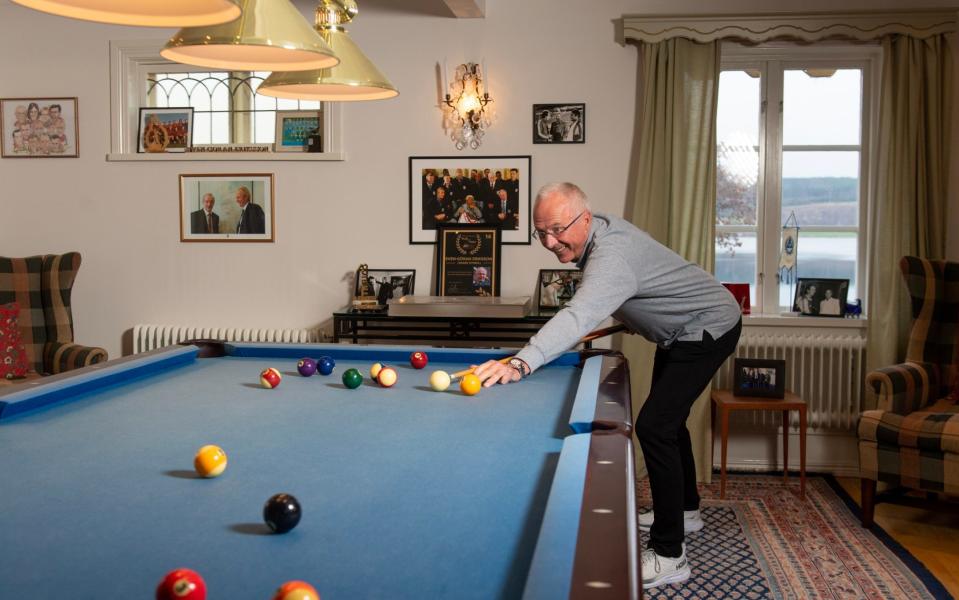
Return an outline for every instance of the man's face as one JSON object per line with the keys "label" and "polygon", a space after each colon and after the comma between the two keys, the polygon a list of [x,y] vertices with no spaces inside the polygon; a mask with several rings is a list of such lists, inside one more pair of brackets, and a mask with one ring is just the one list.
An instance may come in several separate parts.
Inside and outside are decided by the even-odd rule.
{"label": "man's face", "polygon": [[59,107],[52,107],[50,110],[50,116],[54,119],[58,118],[60,115],[60,111]]}
{"label": "man's face", "polygon": [[445,199],[445,188],[441,187],[436,190],[437,200],[441,201]]}
{"label": "man's face", "polygon": [[506,200],[507,196],[506,190],[502,189],[501,189],[497,191],[497,194],[500,200]]}
{"label": "man's face", "polygon": [[210,193],[203,197],[203,206],[204,210],[208,212],[212,212],[215,201],[214,197]]}
{"label": "man's face", "polygon": [[[573,262],[582,256],[588,237],[591,214],[587,211],[565,231],[557,237],[550,234],[543,236],[540,243],[556,255],[559,262],[566,263]],[[536,230],[544,231],[554,228],[561,228],[566,226],[578,216],[572,209],[569,200],[559,194],[553,194],[542,199],[536,207],[533,217],[533,223]]]}
{"label": "man's face", "polygon": [[249,202],[249,199],[243,190],[238,190],[236,193],[236,201],[238,205],[242,208]]}
{"label": "man's face", "polygon": [[832,292],[830,289],[826,289],[824,293],[827,300],[831,298],[832,298]]}
{"label": "man's face", "polygon": [[429,173],[427,173],[426,178],[427,182],[432,183],[435,179],[435,177],[433,173],[431,172]]}

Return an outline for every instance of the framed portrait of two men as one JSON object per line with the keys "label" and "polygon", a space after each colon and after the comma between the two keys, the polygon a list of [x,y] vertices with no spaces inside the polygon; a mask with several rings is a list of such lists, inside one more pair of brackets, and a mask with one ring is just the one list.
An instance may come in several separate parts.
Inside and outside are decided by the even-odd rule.
{"label": "framed portrait of two men", "polygon": [[273,174],[180,174],[180,242],[274,242],[274,195]]}

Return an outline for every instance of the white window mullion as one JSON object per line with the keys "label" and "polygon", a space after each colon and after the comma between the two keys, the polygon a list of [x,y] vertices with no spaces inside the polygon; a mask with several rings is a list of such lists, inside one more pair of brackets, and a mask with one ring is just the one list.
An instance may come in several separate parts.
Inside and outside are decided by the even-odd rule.
{"label": "white window mullion", "polygon": [[782,120],[783,78],[781,62],[777,60],[771,60],[766,65],[765,73],[766,87],[766,101],[763,122],[765,126],[764,139],[765,156],[762,163],[763,177],[763,202],[761,203],[760,230],[761,241],[759,246],[761,253],[757,263],[762,274],[760,278],[763,302],[763,313],[770,314],[779,312],[778,281],[777,277],[780,240],[777,234],[781,230],[782,150]]}

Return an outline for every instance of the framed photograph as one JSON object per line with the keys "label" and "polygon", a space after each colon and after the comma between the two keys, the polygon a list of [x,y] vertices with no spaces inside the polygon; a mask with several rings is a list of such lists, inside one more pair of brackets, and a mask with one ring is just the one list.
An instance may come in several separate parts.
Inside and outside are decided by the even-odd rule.
{"label": "framed photograph", "polygon": [[800,277],[797,282],[793,311],[807,316],[844,317],[846,312],[846,306],[849,284],[849,279],[804,278]]}
{"label": "framed photograph", "polygon": [[575,293],[582,278],[582,271],[575,269],[544,269],[539,271],[538,283],[539,297],[539,310],[557,310],[565,306]]}
{"label": "framed photograph", "polygon": [[301,110],[296,111],[276,111],[275,140],[274,152],[305,152],[307,149],[309,137],[319,131],[322,122],[320,110]]}
{"label": "framed photograph", "polygon": [[742,359],[736,358],[734,362],[734,383],[733,396],[740,396],[784,398],[785,369],[785,361],[772,359]]}
{"label": "framed photograph", "polygon": [[534,104],[532,120],[534,144],[578,144],[585,143],[586,136],[585,123],[585,103],[566,103],[564,104]]}
{"label": "framed photograph", "polygon": [[502,231],[502,244],[531,244],[531,189],[531,156],[493,156],[489,157],[409,157],[410,244],[433,244],[437,241],[436,230],[438,226],[448,224],[476,224],[499,227]]}
{"label": "framed photograph", "polygon": [[[368,268],[366,272],[368,289],[377,300],[377,304],[385,307],[390,299],[414,294],[415,274],[415,269],[378,269]],[[360,281],[355,282],[354,296],[361,296]]]}
{"label": "framed photograph", "polygon": [[274,242],[274,174],[180,174],[180,238],[182,242]]}
{"label": "framed photograph", "polygon": [[444,224],[437,227],[436,274],[436,296],[500,296],[501,232],[499,227],[480,224]]}
{"label": "framed photograph", "polygon": [[156,108],[140,107],[139,112],[138,143],[138,153],[169,153],[186,152],[192,145],[192,126],[194,109],[190,107],[172,108]]}
{"label": "framed photograph", "polygon": [[0,137],[2,141],[0,148],[0,155],[4,158],[62,158],[79,157],[78,118],[77,97],[66,98],[8,98],[0,99]]}

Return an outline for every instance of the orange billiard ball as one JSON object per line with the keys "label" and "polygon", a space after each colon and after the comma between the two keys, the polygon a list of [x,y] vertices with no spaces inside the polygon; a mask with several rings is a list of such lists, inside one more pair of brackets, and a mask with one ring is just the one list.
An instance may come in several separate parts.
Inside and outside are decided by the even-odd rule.
{"label": "orange billiard ball", "polygon": [[396,382],[398,378],[397,372],[392,367],[383,367],[379,372],[376,378],[380,385],[384,387],[392,387]]}
{"label": "orange billiard ball", "polygon": [[200,476],[208,478],[213,478],[222,474],[227,466],[228,460],[227,455],[223,449],[214,445],[205,445],[198,450],[194,459],[194,466],[196,471]]}
{"label": "orange billiard ball", "polygon": [[478,394],[481,390],[482,384],[478,376],[471,373],[470,374],[464,375],[460,382],[460,388],[463,393],[470,396]]}
{"label": "orange billiard ball", "polygon": [[272,600],[320,600],[319,594],[313,586],[306,582],[293,580],[285,583],[275,592]]}

